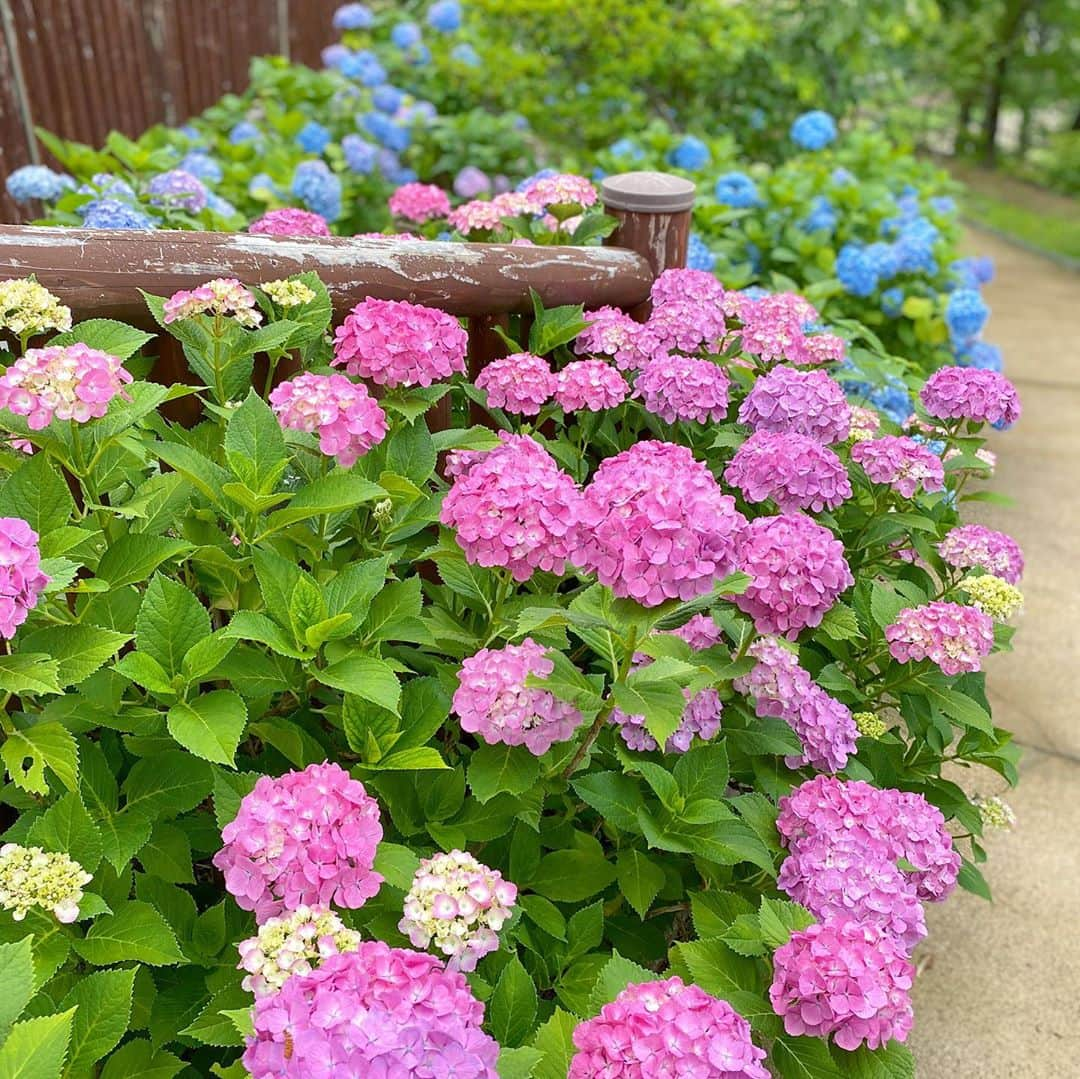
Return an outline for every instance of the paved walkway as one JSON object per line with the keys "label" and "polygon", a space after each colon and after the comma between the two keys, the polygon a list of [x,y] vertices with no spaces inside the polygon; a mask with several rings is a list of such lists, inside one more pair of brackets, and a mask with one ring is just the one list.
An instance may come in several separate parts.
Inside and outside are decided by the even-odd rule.
{"label": "paved walkway", "polygon": [[[993,255],[998,275],[985,292],[993,312],[986,337],[1004,348],[1007,372],[1021,391],[1025,413],[1016,429],[992,438],[1000,463],[993,487],[1016,500],[1010,508],[970,503],[969,517],[1009,532],[1021,543],[1028,563],[1022,587],[1027,601],[1013,653],[996,657],[990,665],[989,689],[997,723],[1014,731],[1025,750],[1020,788],[1006,796],[1020,819],[1015,831],[988,839],[990,860],[985,872],[995,896],[992,906],[965,892],[928,911],[930,936],[915,956],[922,969],[915,989],[916,1023],[911,1042],[919,1062],[918,1079],[1080,1079],[1080,696],[1072,680],[1080,671],[1080,411],[1080,276],[987,235],[972,233],[967,246],[972,253]],[[981,793],[999,793],[1004,785],[983,769],[959,781]]]}

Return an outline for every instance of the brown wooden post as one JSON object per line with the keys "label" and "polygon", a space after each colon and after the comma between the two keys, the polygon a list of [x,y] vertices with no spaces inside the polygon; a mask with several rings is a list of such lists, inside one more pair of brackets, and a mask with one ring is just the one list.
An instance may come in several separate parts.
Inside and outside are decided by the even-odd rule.
{"label": "brown wooden post", "polygon": [[[606,212],[618,220],[618,226],[605,241],[606,245],[633,250],[644,258],[656,277],[666,269],[685,267],[691,223],[691,213],[696,193],[695,185],[689,180],[671,174],[647,171],[636,171],[606,177],[601,186],[601,197]],[[645,302],[629,309],[635,317],[646,317],[650,306]]]}

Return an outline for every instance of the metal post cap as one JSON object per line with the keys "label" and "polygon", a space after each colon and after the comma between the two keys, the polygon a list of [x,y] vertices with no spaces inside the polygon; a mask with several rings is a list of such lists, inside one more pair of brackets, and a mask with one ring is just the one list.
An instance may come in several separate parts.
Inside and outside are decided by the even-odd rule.
{"label": "metal post cap", "polygon": [[606,177],[601,184],[601,196],[603,202],[608,208],[633,212],[656,213],[677,213],[690,209],[694,203],[696,192],[695,185],[690,180],[671,174],[652,171],[633,171]]}

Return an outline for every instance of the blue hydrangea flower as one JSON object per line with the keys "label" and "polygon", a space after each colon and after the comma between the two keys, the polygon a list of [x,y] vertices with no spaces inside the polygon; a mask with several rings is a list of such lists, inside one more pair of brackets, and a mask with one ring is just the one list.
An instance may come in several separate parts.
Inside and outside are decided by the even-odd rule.
{"label": "blue hydrangea flower", "polygon": [[539,170],[524,179],[517,185],[516,190],[519,192],[527,192],[537,181],[557,174],[557,170],[553,168],[547,167]]}
{"label": "blue hydrangea flower", "polygon": [[1002,372],[1004,366],[1002,353],[999,347],[990,343],[982,341],[974,341],[956,350],[957,365],[993,371],[998,373]]}
{"label": "blue hydrangea flower", "polygon": [[341,65],[348,57],[352,55],[352,50],[340,42],[337,42],[325,47],[321,50],[320,57],[325,68],[340,69]]}
{"label": "blue hydrangea flower", "polygon": [[960,282],[960,287],[975,288],[983,284],[989,283],[994,278],[994,264],[992,258],[984,256],[973,256],[956,260],[949,266]]}
{"label": "blue hydrangea flower", "polygon": [[913,413],[913,405],[912,400],[906,388],[898,379],[892,378],[885,387],[875,390],[869,395],[870,403],[895,423],[902,426]]}
{"label": "blue hydrangea flower", "polygon": [[955,199],[950,196],[936,196],[929,200],[930,207],[936,212],[942,215],[951,215],[956,211],[957,207]]}
{"label": "blue hydrangea flower", "polygon": [[390,37],[394,45],[403,50],[408,49],[420,43],[422,39],[420,27],[415,22],[405,21],[397,23],[392,29]]}
{"label": "blue hydrangea flower", "polygon": [[856,176],[847,169],[843,167],[838,167],[831,172],[830,181],[836,186],[847,186],[857,182]]}
{"label": "blue hydrangea flower", "polygon": [[711,154],[708,147],[701,139],[687,135],[667,154],[668,163],[675,167],[689,171],[698,171],[707,167],[711,159]]}
{"label": "blue hydrangea flower", "polygon": [[262,136],[258,127],[253,123],[249,121],[240,121],[229,131],[228,140],[232,145],[238,145],[247,142],[260,140]]}
{"label": "blue hydrangea flower", "polygon": [[705,241],[696,233],[691,233],[688,244],[687,261],[688,268],[698,270],[713,271],[716,261],[716,254],[710,249]]}
{"label": "blue hydrangea flower", "polygon": [[418,178],[416,172],[410,168],[402,165],[397,155],[393,151],[386,149],[378,150],[377,163],[380,173],[391,183],[398,185],[413,182]]}
{"label": "blue hydrangea flower", "polygon": [[764,205],[754,180],[742,172],[732,171],[719,177],[715,183],[714,192],[717,201],[732,208],[750,208]]}
{"label": "blue hydrangea flower", "polygon": [[364,3],[355,2],[342,5],[335,11],[332,21],[333,27],[339,31],[369,29],[374,25],[374,15]]}
{"label": "blue hydrangea flower", "polygon": [[763,108],[757,107],[751,110],[748,119],[749,125],[752,130],[759,131],[763,130],[766,126],[767,116]]}
{"label": "blue hydrangea flower", "polygon": [[457,31],[462,26],[462,9],[459,0],[438,0],[428,9],[427,22],[432,28],[445,33],[451,33]]}
{"label": "blue hydrangea flower", "polygon": [[609,153],[616,157],[626,159],[633,161],[640,161],[644,156],[644,151],[634,140],[628,137],[623,137],[612,144],[609,148]]}
{"label": "blue hydrangea flower", "polygon": [[375,55],[369,50],[362,50],[351,54],[343,59],[339,66],[340,72],[348,78],[359,81],[363,85],[371,87],[380,85],[388,80],[386,71]]}
{"label": "blue hydrangea flower", "polygon": [[946,442],[942,440],[934,439],[918,434],[914,434],[911,436],[914,441],[923,445],[936,455],[940,456],[945,452],[946,446]]}
{"label": "blue hydrangea flower", "polygon": [[372,94],[372,102],[375,108],[385,113],[392,115],[398,111],[404,101],[405,93],[388,83],[376,88]]}
{"label": "blue hydrangea flower", "polygon": [[426,44],[422,43],[410,49],[408,60],[413,66],[420,67],[424,66],[430,62],[431,58],[431,54],[430,50]]}
{"label": "blue hydrangea flower", "polygon": [[238,212],[235,206],[227,200],[213,192],[208,192],[207,199],[207,208],[219,215],[225,217],[232,217],[237,216]]}
{"label": "blue hydrangea flower", "polygon": [[409,129],[394,123],[385,114],[373,111],[365,114],[361,117],[361,123],[364,129],[370,134],[384,147],[396,152],[401,152],[409,147],[411,140],[411,133]]}
{"label": "blue hydrangea flower", "polygon": [[135,199],[135,193],[130,184],[122,178],[110,173],[97,173],[92,175],[90,183],[81,184],[77,189],[77,193],[107,196],[117,199]]}
{"label": "blue hydrangea flower", "polygon": [[933,248],[940,237],[940,231],[928,219],[918,216],[904,223],[900,230],[893,247],[897,258],[897,268],[899,272],[922,273],[934,274],[938,270]]}
{"label": "blue hydrangea flower", "polygon": [[202,136],[198,130],[190,123],[181,126],[177,129],[180,134],[192,141],[201,141]]}
{"label": "blue hydrangea flower", "polygon": [[154,176],[147,185],[153,204],[169,208],[179,208],[194,214],[199,213],[207,204],[208,190],[199,178],[181,169],[175,169]]}
{"label": "blue hydrangea flower", "polygon": [[858,244],[848,243],[843,246],[837,256],[835,271],[838,279],[849,294],[862,297],[870,296],[878,286],[878,276],[873,258],[868,254],[866,248]]}
{"label": "blue hydrangea flower", "polygon": [[179,167],[189,173],[208,183],[219,183],[223,177],[223,170],[221,164],[209,154],[202,150],[192,150],[180,162]]}
{"label": "blue hydrangea flower", "polygon": [[770,295],[770,291],[760,286],[750,286],[750,287],[740,290],[740,294],[750,300],[758,300],[766,297]]}
{"label": "blue hydrangea flower", "polygon": [[884,291],[881,296],[881,307],[884,314],[892,319],[900,316],[902,312],[902,308],[905,297],[902,289],[898,287],[894,287]]}
{"label": "blue hydrangea flower", "polygon": [[144,212],[118,199],[105,197],[89,201],[78,209],[83,218],[83,226],[87,228],[122,230],[149,229],[155,228],[153,220]]}
{"label": "blue hydrangea flower", "polygon": [[958,289],[950,294],[946,307],[945,318],[952,340],[960,342],[969,341],[977,336],[987,321],[990,311],[978,291],[971,289]]}
{"label": "blue hydrangea flower", "polygon": [[36,199],[44,201],[52,201],[74,186],[72,179],[46,166],[38,165],[26,165],[15,170],[8,175],[6,182],[7,193],[17,202],[23,203]]}
{"label": "blue hydrangea flower", "polygon": [[824,231],[831,235],[835,229],[838,221],[836,213],[828,199],[824,196],[817,196],[813,201],[811,211],[803,221],[800,226],[803,231],[810,233],[818,231]]}
{"label": "blue hydrangea flower", "polygon": [[323,125],[315,121],[310,121],[297,133],[296,140],[297,144],[304,150],[313,154],[321,154],[332,139],[330,131]]}
{"label": "blue hydrangea flower", "polygon": [[321,215],[329,222],[337,220],[341,213],[341,200],[342,192],[340,180],[322,160],[308,160],[300,163],[294,173],[291,190],[293,195],[304,203],[306,208]]}
{"label": "blue hydrangea flower", "polygon": [[404,123],[412,125],[417,122],[428,123],[435,119],[438,115],[435,105],[428,101],[421,100],[400,110],[400,120]]}
{"label": "blue hydrangea flower", "polygon": [[834,141],[837,135],[837,127],[834,119],[830,114],[821,110],[812,110],[797,117],[790,128],[790,136],[797,145],[804,149],[814,151],[822,150]]}
{"label": "blue hydrangea flower", "polygon": [[[762,263],[760,248],[756,244],[751,241],[746,241],[745,246],[745,254],[746,258],[754,272],[757,273],[761,271]],[[744,294],[748,291],[744,289]]]}
{"label": "blue hydrangea flower", "polygon": [[359,174],[369,174],[375,166],[378,151],[375,145],[357,134],[351,134],[344,137],[341,142],[342,150],[347,164],[350,170]]}
{"label": "blue hydrangea flower", "polygon": [[267,173],[258,173],[250,179],[248,186],[248,192],[251,197],[258,197],[258,192],[270,193],[281,198],[283,192],[273,179]]}
{"label": "blue hydrangea flower", "polygon": [[479,55],[471,44],[466,42],[462,42],[455,45],[451,51],[450,55],[453,60],[466,66],[472,67],[476,67],[480,66],[481,62]]}
{"label": "blue hydrangea flower", "polygon": [[896,276],[900,267],[900,256],[895,245],[882,242],[876,242],[865,247],[866,256],[870,260],[879,281],[886,281]]}

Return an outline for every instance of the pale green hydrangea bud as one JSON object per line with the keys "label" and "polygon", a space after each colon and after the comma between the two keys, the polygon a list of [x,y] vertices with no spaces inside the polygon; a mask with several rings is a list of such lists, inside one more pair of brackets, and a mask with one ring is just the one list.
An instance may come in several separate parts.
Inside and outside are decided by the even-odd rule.
{"label": "pale green hydrangea bud", "polygon": [[316,293],[301,281],[283,279],[265,283],[261,287],[266,294],[276,303],[283,308],[288,308],[302,305],[315,299]]}
{"label": "pale green hydrangea bud", "polygon": [[860,735],[874,739],[880,739],[889,729],[887,725],[876,713],[867,711],[853,713],[853,719]]}
{"label": "pale green hydrangea bud", "polygon": [[385,499],[376,503],[372,510],[375,521],[383,528],[391,523],[393,515],[393,502],[389,499]]}
{"label": "pale green hydrangea bud", "polygon": [[29,909],[36,906],[52,912],[61,923],[72,923],[78,918],[84,887],[93,877],[65,853],[47,852],[38,847],[25,847],[11,842],[0,847],[0,906],[12,911],[14,920],[22,921]]}
{"label": "pale green hydrangea bud", "polygon": [[1023,595],[1020,589],[998,577],[990,575],[968,576],[960,584],[961,589],[971,598],[973,606],[998,621],[1006,621],[1020,610],[1023,604]]}
{"label": "pale green hydrangea bud", "polygon": [[346,926],[336,914],[324,908],[302,906],[279,917],[271,917],[259,927],[257,936],[242,941],[238,946],[241,959],[239,968],[248,972],[242,982],[242,987],[258,996],[266,996],[277,992],[291,975],[310,973],[325,957],[357,950],[361,941],[360,934]]}
{"label": "pale green hydrangea bud", "polygon": [[1011,829],[1016,823],[1016,815],[1010,806],[999,796],[991,796],[976,799],[974,803],[978,809],[984,827],[1006,830]]}

